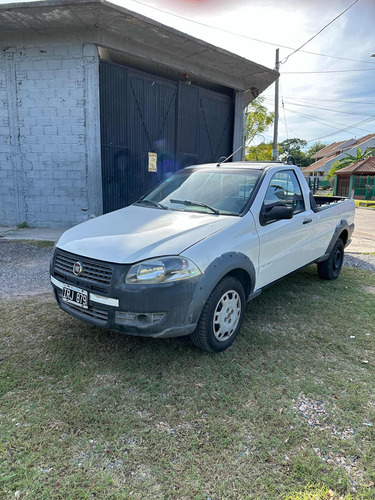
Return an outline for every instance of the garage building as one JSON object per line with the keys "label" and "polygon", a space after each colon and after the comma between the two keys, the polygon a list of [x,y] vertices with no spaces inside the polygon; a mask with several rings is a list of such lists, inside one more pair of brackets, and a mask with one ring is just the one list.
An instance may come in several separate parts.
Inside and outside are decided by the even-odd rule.
{"label": "garage building", "polygon": [[[210,162],[229,155],[242,144],[243,108],[271,84],[279,76],[276,72],[123,8],[102,0],[74,0],[0,5],[0,40],[2,48],[0,62],[0,225],[26,224],[41,227],[66,227],[132,203],[156,184],[178,169],[191,164]],[[240,150],[233,159],[242,158]]]}

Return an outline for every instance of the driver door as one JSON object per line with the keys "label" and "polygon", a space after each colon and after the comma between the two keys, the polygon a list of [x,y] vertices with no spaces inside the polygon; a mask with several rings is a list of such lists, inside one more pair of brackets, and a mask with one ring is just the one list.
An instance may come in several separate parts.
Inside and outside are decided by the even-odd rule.
{"label": "driver door", "polygon": [[[307,210],[300,185],[294,170],[284,170],[275,173],[269,181],[260,211],[260,215],[256,222],[260,246],[257,288],[267,285],[311,262],[313,253],[312,249],[313,227],[315,216],[311,209]],[[285,206],[293,208],[293,219],[275,220],[265,221],[262,216],[276,206]]]}

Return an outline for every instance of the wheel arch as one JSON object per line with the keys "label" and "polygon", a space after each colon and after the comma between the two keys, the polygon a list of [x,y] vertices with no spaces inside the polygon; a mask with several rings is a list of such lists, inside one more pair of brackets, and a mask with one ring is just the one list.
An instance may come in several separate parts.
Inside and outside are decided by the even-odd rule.
{"label": "wheel arch", "polygon": [[240,281],[241,284],[244,290],[246,299],[249,297],[253,290],[252,280],[248,272],[242,268],[237,268],[232,270],[224,276],[232,276]]}
{"label": "wheel arch", "polygon": [[188,310],[186,320],[188,322],[197,322],[206,301],[217,284],[226,276],[232,276],[239,280],[244,289],[246,300],[250,296],[254,289],[256,276],[255,268],[248,256],[240,252],[227,252],[216,258],[207,268],[197,284],[194,292],[192,301]]}
{"label": "wheel arch", "polygon": [[343,242],[345,247],[347,243],[349,238],[349,234],[347,229],[345,229],[339,234],[338,238],[340,238]]}
{"label": "wheel arch", "polygon": [[322,262],[328,259],[329,255],[336,243],[339,238],[344,242],[344,248],[349,244],[351,240],[351,236],[354,230],[354,224],[349,224],[347,220],[342,219],[336,227],[334,233],[328,246],[325,252],[321,258],[317,259],[316,263]]}

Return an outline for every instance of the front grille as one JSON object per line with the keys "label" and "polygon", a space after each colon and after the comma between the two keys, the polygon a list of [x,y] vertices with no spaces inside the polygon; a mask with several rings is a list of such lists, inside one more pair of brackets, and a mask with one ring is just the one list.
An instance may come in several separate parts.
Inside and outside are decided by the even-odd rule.
{"label": "front grille", "polygon": [[[71,254],[63,253],[57,251],[55,255],[54,266],[54,273],[56,277],[64,278],[68,278],[76,283],[88,284],[91,288],[99,291],[106,292],[110,284],[112,276],[112,266],[93,260]],[[82,267],[82,274],[79,276],[74,275],[73,270],[73,266],[77,261],[81,263]]]}
{"label": "front grille", "polygon": [[90,319],[94,320],[96,324],[105,325],[108,321],[108,311],[102,308],[93,305],[89,305],[88,309],[84,309],[80,307],[70,303],[66,303],[66,302],[62,300],[60,292],[59,294],[59,302],[62,308],[63,309],[68,312],[72,312],[75,315],[84,319],[90,318]]}

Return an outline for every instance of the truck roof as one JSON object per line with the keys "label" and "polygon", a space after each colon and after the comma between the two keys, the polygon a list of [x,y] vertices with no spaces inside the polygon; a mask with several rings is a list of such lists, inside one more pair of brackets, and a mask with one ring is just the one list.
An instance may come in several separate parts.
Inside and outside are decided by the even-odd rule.
{"label": "truck roof", "polygon": [[288,165],[283,162],[269,161],[262,161],[258,162],[254,161],[242,161],[238,162],[219,163],[221,162],[193,165],[186,167],[187,169],[192,168],[216,168],[218,167],[222,169],[246,169],[263,170],[269,167],[276,166],[283,166]]}

